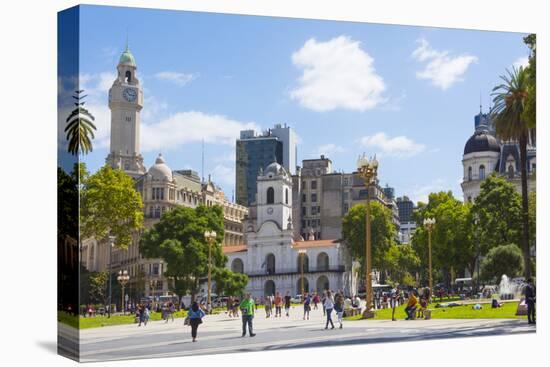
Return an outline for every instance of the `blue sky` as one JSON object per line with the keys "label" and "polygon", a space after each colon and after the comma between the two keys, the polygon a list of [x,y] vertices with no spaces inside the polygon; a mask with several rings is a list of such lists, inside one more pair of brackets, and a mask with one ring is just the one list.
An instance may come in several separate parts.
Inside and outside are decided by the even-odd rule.
{"label": "blue sky", "polygon": [[116,65],[128,34],[130,49],[135,56],[145,96],[145,104],[142,113],[142,153],[148,168],[158,153],[162,153],[171,169],[191,168],[201,172],[201,140],[205,139],[205,175],[210,174],[230,198],[234,187],[234,142],[242,128],[266,129],[277,123],[286,123],[295,129],[300,138],[298,160],[313,158],[323,153],[330,157],[336,170],[353,171],[359,153],[377,154],[380,162],[379,173],[380,184],[394,187],[398,196],[407,195],[414,200],[425,200],[431,191],[450,190],[461,200],[462,155],[464,144],[473,131],[473,117],[479,111],[480,93],[485,111],[489,106],[489,94],[503,73],[515,63],[525,62],[529,51],[522,41],[523,34],[388,25],[109,7],[85,6],[81,8],[80,39],[80,82],[89,95],[87,105],[96,118],[98,129],[94,152],[82,158],[93,172],[100,167],[108,153],[110,116],[107,104],[107,92],[115,77]]}

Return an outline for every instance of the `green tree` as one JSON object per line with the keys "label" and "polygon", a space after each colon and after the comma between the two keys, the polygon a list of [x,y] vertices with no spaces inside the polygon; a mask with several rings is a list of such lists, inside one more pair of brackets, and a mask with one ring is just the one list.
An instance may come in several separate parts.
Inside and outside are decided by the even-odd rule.
{"label": "green tree", "polygon": [[531,248],[534,248],[536,245],[536,192],[534,191],[529,193],[529,227],[530,231],[529,242]]}
{"label": "green tree", "polygon": [[216,292],[219,296],[223,295],[232,296],[242,296],[246,287],[248,283],[248,276],[244,274],[234,272],[224,267],[225,268],[218,267],[213,270],[213,278],[216,284]]}
{"label": "green tree", "polygon": [[506,274],[509,277],[515,277],[521,274],[523,267],[523,259],[522,252],[516,244],[509,244],[507,245],[503,245],[492,248],[481,263],[481,274],[482,278],[488,281],[494,280],[498,281],[502,275]]}
{"label": "green tree", "polygon": [[143,217],[141,195],[134,189],[134,180],[121,170],[115,170],[107,165],[88,177],[82,184],[81,197],[81,233],[83,238],[95,236],[98,240],[105,240],[110,234],[115,236],[115,246],[126,250],[132,241],[132,235],[142,227]]}
{"label": "green tree", "polygon": [[517,193],[513,184],[508,182],[503,178],[492,174],[481,183],[479,195],[476,198],[472,208],[473,215],[478,219],[477,232],[480,243],[481,250],[481,254],[485,255],[491,248],[510,243],[519,243],[521,231],[521,196]]}
{"label": "green tree", "polygon": [[417,223],[417,228],[412,239],[413,248],[421,260],[420,274],[426,283],[428,279],[428,250],[429,246],[428,232],[422,222],[427,218],[435,218],[436,222],[432,232],[432,275],[435,283],[442,278],[449,286],[451,278],[451,269],[457,270],[468,269],[471,273],[475,267],[477,253],[473,234],[472,219],[469,205],[465,204],[453,197],[451,192],[430,193],[428,204],[419,205],[419,209],[414,213],[414,218]]}
{"label": "green tree", "polygon": [[[392,214],[390,209],[377,201],[370,201],[371,221],[371,229],[372,235],[371,240],[372,268],[380,271],[381,277],[381,282],[385,281],[386,271],[391,265],[390,249],[396,238],[396,227],[392,220]],[[349,247],[352,257],[360,262],[363,269],[365,269],[366,223],[366,207],[363,203],[353,206],[343,218],[342,229],[342,237]]]}
{"label": "green tree", "polygon": [[528,84],[528,74],[524,68],[520,66],[519,69],[513,68],[512,71],[507,70],[507,75],[500,77],[505,82],[493,88],[493,97],[494,106],[492,112],[492,117],[496,130],[497,135],[504,141],[517,141],[519,145],[520,155],[521,185],[522,206],[521,219],[523,229],[520,238],[521,245],[523,252],[525,264],[524,263],[525,277],[529,278],[531,275],[529,239],[528,198],[527,175],[527,147],[530,127],[523,118],[527,96],[529,95]]}
{"label": "green tree", "polygon": [[527,82],[527,90],[528,94],[526,98],[524,111],[522,117],[527,124],[531,132],[532,137],[535,138],[536,130],[536,36],[534,33],[524,37],[524,42],[529,48],[531,50],[529,58],[529,64],[525,71],[528,73]]}
{"label": "green tree", "polygon": [[413,286],[415,282],[414,274],[417,272],[421,263],[420,259],[410,244],[404,244],[400,245],[392,244],[390,249],[388,258],[391,265],[390,272],[391,283],[398,283],[405,286]]}
{"label": "green tree", "polygon": [[90,303],[97,304],[104,304],[107,300],[107,292],[108,272],[91,272],[88,277],[89,281],[89,287],[88,285],[89,293],[89,299]]}
{"label": "green tree", "polygon": [[140,243],[140,252],[147,258],[161,258],[168,264],[164,275],[173,279],[173,291],[180,296],[190,293],[193,297],[199,290],[199,281],[207,275],[208,267],[208,246],[204,238],[204,232],[214,230],[217,234],[216,241],[211,245],[213,267],[224,267],[227,259],[223,253],[220,244],[223,240],[224,232],[224,220],[222,207],[218,206],[209,207],[201,205],[196,208],[178,207],[163,214],[161,220],[143,234]]}
{"label": "green tree", "polygon": [[83,100],[84,96],[80,95],[85,91],[80,90],[75,92],[73,98],[77,101],[73,104],[77,106],[66,119],[67,124],[64,130],[68,143],[68,152],[74,155],[81,153],[86,154],[93,150],[92,142],[96,128],[93,122],[95,119],[93,115],[84,107],[85,102]]}

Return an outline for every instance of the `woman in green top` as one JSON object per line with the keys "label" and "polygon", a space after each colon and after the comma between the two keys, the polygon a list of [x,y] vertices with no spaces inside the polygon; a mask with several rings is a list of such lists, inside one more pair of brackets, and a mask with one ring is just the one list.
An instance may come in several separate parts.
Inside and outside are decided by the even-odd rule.
{"label": "woman in green top", "polygon": [[250,293],[248,293],[245,299],[241,302],[239,307],[242,313],[242,337],[246,336],[246,327],[247,323],[250,337],[254,337],[256,334],[253,333],[253,330],[252,319],[253,321],[255,303],[252,298]]}

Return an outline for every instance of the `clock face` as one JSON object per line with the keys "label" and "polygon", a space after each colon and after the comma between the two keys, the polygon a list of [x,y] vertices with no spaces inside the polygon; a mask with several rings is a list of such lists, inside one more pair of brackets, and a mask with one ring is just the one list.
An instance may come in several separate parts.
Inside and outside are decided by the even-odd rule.
{"label": "clock face", "polygon": [[270,207],[267,209],[267,212],[270,216],[273,212],[273,209],[274,208]]}
{"label": "clock face", "polygon": [[137,97],[137,93],[135,89],[131,88],[125,88],[123,91],[123,96],[125,100],[129,102],[133,102],[135,101]]}

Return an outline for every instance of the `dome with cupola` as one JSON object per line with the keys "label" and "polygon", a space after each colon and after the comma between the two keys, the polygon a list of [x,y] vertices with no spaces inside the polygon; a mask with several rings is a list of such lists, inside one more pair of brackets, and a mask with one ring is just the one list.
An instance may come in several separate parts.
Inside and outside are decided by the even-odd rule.
{"label": "dome with cupola", "polygon": [[500,145],[496,138],[491,134],[487,131],[476,131],[469,139],[466,144],[464,150],[464,155],[471,153],[482,152],[500,152]]}
{"label": "dome with cupola", "polygon": [[136,67],[136,64],[135,59],[133,55],[130,51],[128,47],[127,46],[125,50],[120,57],[119,61],[119,65],[127,65],[131,66]]}
{"label": "dome with cupola", "polygon": [[162,154],[159,154],[155,161],[154,165],[150,167],[148,173],[154,180],[165,181],[173,181],[172,171],[168,165],[166,164]]}

